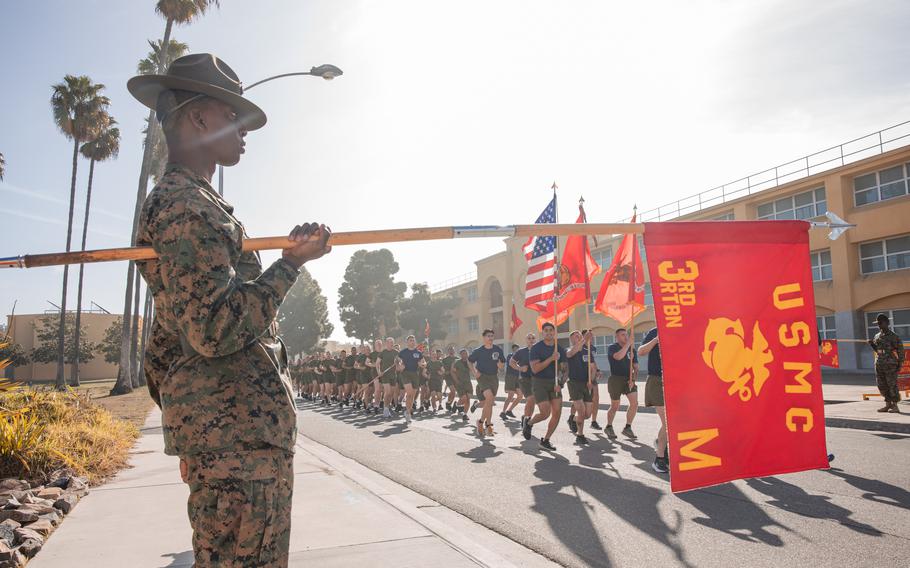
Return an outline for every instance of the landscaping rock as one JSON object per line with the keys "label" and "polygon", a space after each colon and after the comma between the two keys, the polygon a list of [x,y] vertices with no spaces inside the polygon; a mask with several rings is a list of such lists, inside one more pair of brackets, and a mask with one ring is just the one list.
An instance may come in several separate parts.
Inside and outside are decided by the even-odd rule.
{"label": "landscaping rock", "polygon": [[51,500],[55,500],[62,494],[64,490],[60,487],[45,487],[36,493],[35,497],[39,499]]}
{"label": "landscaping rock", "polygon": [[18,550],[27,558],[33,558],[43,546],[43,541],[39,539],[27,539],[18,546]]}
{"label": "landscaping rock", "polygon": [[38,520],[45,519],[51,522],[54,527],[58,526],[62,520],[63,514],[56,510],[52,513],[48,513],[40,515]]}
{"label": "landscaping rock", "polygon": [[56,497],[52,498],[40,498],[34,495],[30,495],[25,498],[22,502],[22,504],[35,504],[47,506],[52,506],[54,501],[55,501]]}
{"label": "landscaping rock", "polygon": [[40,504],[23,504],[18,510],[22,510],[31,511],[39,515],[57,512],[56,511],[53,506],[44,505]]}
{"label": "landscaping rock", "polygon": [[49,534],[54,531],[54,524],[49,519],[41,518],[36,521],[23,526],[18,529],[15,529],[21,540],[25,540],[22,534],[26,531],[33,531],[39,534],[42,538],[46,539]]}
{"label": "landscaping rock", "polygon": [[0,526],[9,526],[14,529],[19,527],[22,526],[21,523],[11,519],[8,519],[1,522],[0,521]]}
{"label": "landscaping rock", "polygon": [[11,509],[16,509],[20,507],[23,503],[11,496],[6,499],[6,501],[1,508],[8,510]]}
{"label": "landscaping rock", "polygon": [[0,568],[18,568],[24,565],[26,560],[25,559],[18,549],[13,549],[0,543]]}
{"label": "landscaping rock", "polygon": [[87,482],[83,479],[76,476],[71,476],[66,488],[66,492],[73,492],[78,494],[81,496],[85,495],[88,491],[88,486]]}
{"label": "landscaping rock", "polygon": [[11,526],[4,524],[0,523],[0,544],[5,543],[12,547],[15,542],[15,528]]}
{"label": "landscaping rock", "polygon": [[11,519],[20,523],[30,523],[38,520],[39,516],[37,512],[20,508],[21,509],[5,510],[0,510],[0,520],[4,520]]}
{"label": "landscaping rock", "polygon": [[45,487],[58,487],[64,489],[66,488],[69,482],[70,476],[61,476],[49,482]]}
{"label": "landscaping rock", "polygon": [[0,494],[12,491],[18,491],[31,489],[31,487],[28,481],[12,478],[7,478],[9,479],[0,480]]}
{"label": "landscaping rock", "polygon": [[79,502],[79,497],[72,493],[65,493],[56,501],[53,506],[64,514],[69,514],[72,509]]}

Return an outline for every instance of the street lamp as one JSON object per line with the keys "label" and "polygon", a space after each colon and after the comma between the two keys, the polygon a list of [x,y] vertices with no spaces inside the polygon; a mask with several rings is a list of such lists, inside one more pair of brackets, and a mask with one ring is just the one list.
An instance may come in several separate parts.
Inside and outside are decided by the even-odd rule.
{"label": "street lamp", "polygon": [[[325,64],[313,67],[308,72],[296,72],[281,74],[266,78],[251,84],[243,88],[244,93],[254,87],[266,82],[285,77],[294,76],[309,76],[320,77],[326,80],[331,80],[343,74],[343,72],[339,67],[329,64]],[[223,166],[219,165],[219,195],[224,196],[223,185],[224,171]]]}

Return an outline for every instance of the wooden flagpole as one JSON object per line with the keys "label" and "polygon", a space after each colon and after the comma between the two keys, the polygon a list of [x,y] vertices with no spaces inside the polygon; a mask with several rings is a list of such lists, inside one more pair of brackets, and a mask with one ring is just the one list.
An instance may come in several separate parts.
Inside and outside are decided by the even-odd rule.
{"label": "wooden flagpole", "polygon": [[[634,355],[633,351],[635,346],[635,321],[634,323],[635,311],[633,307],[630,325],[629,336],[630,345],[628,354],[630,367],[629,376],[629,387],[631,390],[633,383],[634,361]],[[638,244],[637,237],[633,237],[631,254],[632,268],[631,279],[630,283],[633,300],[634,298],[636,283],[636,255],[638,248]],[[633,205],[633,220],[637,219],[637,205]]]}
{"label": "wooden flagpole", "polygon": [[[579,225],[581,224],[542,224],[495,226],[458,226],[411,228],[340,232],[332,233],[328,244],[334,246],[356,245],[465,238],[501,237],[566,236],[576,234],[605,234],[644,233],[644,224],[612,223]],[[151,247],[123,247],[62,253],[33,254],[0,258],[0,268],[28,268],[72,264],[130,260],[146,260],[158,257]],[[274,236],[243,239],[243,251],[279,250],[292,247],[294,243],[285,236]]]}
{"label": "wooden flagpole", "polygon": [[[555,338],[554,345],[554,356],[558,355],[558,342],[557,307],[557,295],[559,287],[560,270],[559,249],[559,235],[554,235],[555,242],[554,243],[555,262],[554,269],[555,275],[553,299],[552,303],[553,307],[552,312]],[[552,186],[553,191],[554,213],[554,218],[558,225],[558,211],[557,188],[555,179]],[[559,392],[559,361],[554,361],[554,392]]]}

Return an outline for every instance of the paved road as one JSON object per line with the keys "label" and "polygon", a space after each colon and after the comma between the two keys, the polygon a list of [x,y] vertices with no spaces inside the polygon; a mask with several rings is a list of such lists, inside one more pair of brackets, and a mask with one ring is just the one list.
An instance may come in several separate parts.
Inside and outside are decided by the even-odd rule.
{"label": "paved road", "polygon": [[418,418],[410,426],[348,410],[328,409],[301,403],[300,432],[377,471],[566,566],[874,566],[910,566],[910,435],[842,429],[828,429],[828,448],[837,455],[834,469],[743,481],[677,495],[670,493],[667,478],[651,472],[652,447],[658,424],[656,415],[640,413],[635,423],[639,441],[610,441],[601,434],[593,436],[593,444],[584,448],[575,447],[564,423],[554,437],[555,453],[539,451],[536,437],[525,442],[515,420],[504,426],[497,420],[498,433],[493,440],[478,440],[469,425],[446,417]]}

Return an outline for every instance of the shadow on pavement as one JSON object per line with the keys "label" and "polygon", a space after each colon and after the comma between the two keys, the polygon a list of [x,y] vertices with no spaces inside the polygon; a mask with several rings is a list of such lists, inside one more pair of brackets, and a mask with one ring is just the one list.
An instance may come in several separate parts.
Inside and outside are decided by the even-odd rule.
{"label": "shadow on pavement", "polygon": [[194,565],[194,557],[193,552],[191,550],[178,553],[170,553],[162,555],[163,558],[170,558],[171,562],[165,566],[166,568],[191,567]]}
{"label": "shadow on pavement", "polygon": [[741,489],[731,483],[704,490],[696,490],[678,494],[675,497],[698,509],[705,516],[693,518],[693,521],[701,525],[727,534],[736,538],[750,542],[761,543],[777,547],[783,546],[783,540],[779,535],[769,531],[768,527],[777,527],[786,532],[793,532],[792,530],[771,518],[764,510],[745,495]]}
{"label": "shadow on pavement", "polygon": [[498,450],[488,440],[484,439],[481,444],[482,445],[476,446],[465,452],[456,452],[459,457],[470,459],[474,463],[485,463],[487,459],[494,458],[503,454],[503,450]]}
{"label": "shadow on pavement", "polygon": [[886,483],[878,480],[865,478],[853,475],[837,468],[831,468],[826,471],[830,474],[839,477],[854,487],[864,492],[862,498],[878,503],[897,507],[910,510],[910,492],[903,488]]}
{"label": "shadow on pavement", "polygon": [[754,489],[772,498],[768,504],[798,515],[836,521],[846,527],[858,532],[874,536],[883,535],[878,529],[850,518],[853,512],[831,502],[831,498],[827,496],[810,494],[802,488],[775,477],[746,479],[746,483]]}
{"label": "shadow on pavement", "polygon": [[673,552],[679,565],[690,566],[677,539],[682,517],[676,512],[676,527],[672,528],[662,519],[657,504],[666,493],[662,490],[628,478],[622,479],[591,468],[575,465],[559,454],[541,454],[535,465],[535,476],[543,482],[531,487],[534,498],[533,510],[545,517],[552,531],[565,546],[590,566],[607,567],[612,565],[609,554],[601,539],[602,527],[595,526],[591,514],[594,508],[587,500],[593,498],[644,535],[655,540]]}

